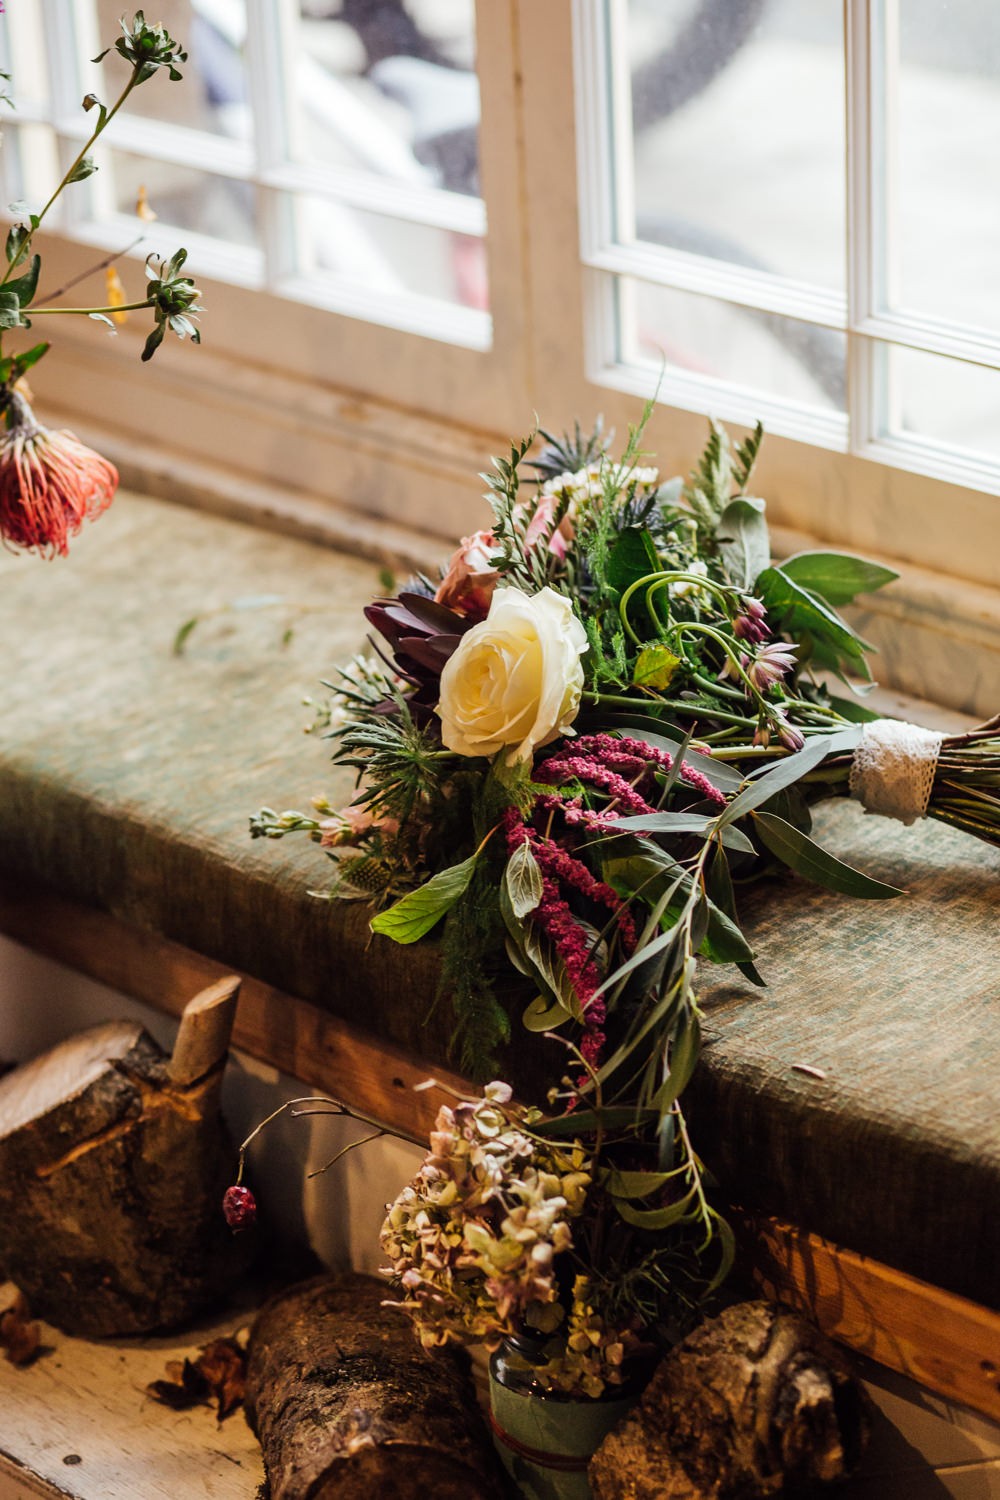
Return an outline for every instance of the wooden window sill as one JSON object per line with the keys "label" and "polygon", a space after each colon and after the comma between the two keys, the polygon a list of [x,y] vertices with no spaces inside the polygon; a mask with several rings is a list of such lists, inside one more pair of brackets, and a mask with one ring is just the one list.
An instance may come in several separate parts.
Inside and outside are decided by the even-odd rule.
{"label": "wooden window sill", "polygon": [[[326,744],[301,734],[319,679],[363,644],[362,606],[378,588],[375,564],[169,503],[123,495],[105,518],[78,538],[68,564],[3,555],[0,618],[7,649],[0,755],[0,929],[162,1005],[172,964],[201,968],[186,994],[221,965],[250,976],[240,1044],[327,1090],[383,1090],[386,1118],[419,1137],[430,1106],[408,1088],[418,1077],[447,1068],[448,1005],[433,1006],[437,958],[431,942],[404,950],[369,936],[364,909],[310,897],[325,875],[315,848],[249,840],[246,820],[259,806],[302,807],[320,790],[336,803],[352,796],[351,779],[330,769]],[[690,1097],[701,1150],[733,1198],[987,1307],[1000,1305],[1000,1120],[996,1106],[1000,946],[995,914],[1000,853],[932,824],[904,831],[832,802],[820,813],[825,840],[840,854],[910,892],[902,902],[866,904],[772,882],[751,894],[746,908],[767,990],[713,977],[705,996],[708,1044]],[[273,594],[310,608],[231,606]],[[171,648],[180,625],[203,615],[180,657]],[[515,1082],[526,1082],[515,1044],[503,1067]]]}

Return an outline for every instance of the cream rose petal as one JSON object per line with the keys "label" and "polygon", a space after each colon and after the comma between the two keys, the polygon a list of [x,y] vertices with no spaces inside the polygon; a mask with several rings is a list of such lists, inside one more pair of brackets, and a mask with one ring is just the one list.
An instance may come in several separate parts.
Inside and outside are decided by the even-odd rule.
{"label": "cream rose petal", "polygon": [[578,710],[583,683],[582,655],[588,647],[585,632],[573,613],[571,602],[548,587],[531,596],[509,587],[495,590],[487,619],[466,633],[442,672],[439,710],[444,746],[458,754],[489,757],[507,749],[507,761],[529,760],[536,748],[567,732]]}

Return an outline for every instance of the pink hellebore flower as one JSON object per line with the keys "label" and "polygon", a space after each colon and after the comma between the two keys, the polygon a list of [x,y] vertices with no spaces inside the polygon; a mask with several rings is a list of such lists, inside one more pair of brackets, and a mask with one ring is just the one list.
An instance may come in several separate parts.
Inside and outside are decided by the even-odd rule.
{"label": "pink hellebore flower", "polygon": [[[556,493],[543,493],[525,533],[523,543],[525,552],[530,552],[549,531],[562,498]],[[575,530],[572,502],[559,524],[548,538],[548,551],[560,560],[564,560]]]}
{"label": "pink hellebore flower", "polygon": [[102,513],[111,503],[119,482],[116,468],[66,430],[53,431],[39,424],[26,400],[14,390],[7,395],[8,429],[0,439],[0,536],[13,549],[35,550],[50,557],[67,554],[69,538],[77,533],[85,521]]}
{"label": "pink hellebore flower", "polygon": [[752,644],[759,644],[767,640],[771,633],[766,623],[766,610],[761,602],[753,598],[746,597],[742,600],[743,610],[733,621],[733,633],[736,638]]}
{"label": "pink hellebore flower", "polygon": [[492,563],[492,555],[497,545],[492,531],[481,530],[469,537],[465,537],[450,559],[446,574],[434,596],[435,602],[460,611],[468,617],[485,619],[489,611],[491,601],[499,576]]}
{"label": "pink hellebore flower", "polygon": [[794,643],[778,641],[762,645],[753,659],[744,658],[743,663],[747,676],[753,685],[759,692],[763,692],[780,681],[795,664],[794,655],[797,649]]}

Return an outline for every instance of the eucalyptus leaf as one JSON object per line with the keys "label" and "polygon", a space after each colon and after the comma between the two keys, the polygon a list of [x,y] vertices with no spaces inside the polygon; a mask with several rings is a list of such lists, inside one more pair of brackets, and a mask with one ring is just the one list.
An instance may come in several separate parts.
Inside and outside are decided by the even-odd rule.
{"label": "eucalyptus leaf", "polygon": [[805,834],[775,815],[767,812],[756,812],[754,816],[754,823],[762,841],[773,854],[797,873],[829,889],[855,897],[870,899],[885,899],[903,894],[902,890],[873,879],[836,858]]}
{"label": "eucalyptus leaf", "polygon": [[391,907],[375,916],[370,923],[371,930],[401,944],[413,943],[430,931],[461,897],[468,888],[478,861],[478,851],[465,861],[441,871],[416,890],[406,894]]}
{"label": "eucalyptus leaf", "polygon": [[693,1073],[701,1052],[701,1030],[697,1015],[692,1012],[679,1029],[671,1047],[668,1075],[652,1099],[652,1104],[661,1114],[669,1109],[684,1091]]}
{"label": "eucalyptus leaf", "polygon": [[638,1200],[646,1198],[668,1186],[682,1168],[664,1172],[609,1170],[603,1181],[604,1186],[609,1195],[617,1199]]}
{"label": "eucalyptus leaf", "polygon": [[667,1207],[661,1209],[643,1210],[634,1208],[626,1201],[616,1198],[615,1203],[618,1214],[629,1224],[639,1229],[659,1231],[692,1217],[692,1206],[696,1204],[696,1192],[693,1186],[683,1197]]}
{"label": "eucalyptus leaf", "polygon": [[854,749],[860,739],[862,728],[859,724],[829,735],[810,737],[803,748],[779,761],[743,788],[719,816],[719,824],[733,822],[767,801],[779,791],[796,782],[828,758]]}

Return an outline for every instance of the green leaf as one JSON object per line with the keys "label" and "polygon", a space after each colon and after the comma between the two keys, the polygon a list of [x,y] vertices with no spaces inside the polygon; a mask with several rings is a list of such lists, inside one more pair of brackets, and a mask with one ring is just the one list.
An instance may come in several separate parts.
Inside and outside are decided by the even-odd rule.
{"label": "green leaf", "polygon": [[718,819],[720,824],[734,821],[767,801],[782,789],[793,784],[828,758],[854,750],[862,731],[859,724],[830,735],[810,737],[803,748],[770,766],[764,774],[753,780],[729,803]]}
{"label": "green leaf", "polygon": [[722,513],[715,532],[721,559],[731,582],[739,588],[750,589],[757,578],[770,564],[770,537],[765,515],[765,501],[758,499],[741,497],[732,501]]}
{"label": "green leaf", "polygon": [[401,944],[409,944],[424,936],[455,904],[467,890],[479,858],[478,851],[467,859],[438,873],[417,890],[408,893],[391,907],[375,916],[370,923],[371,930]]}
{"label": "green leaf", "polygon": [[20,304],[17,295],[0,289],[0,328],[16,328],[22,326],[23,322],[20,311]]}
{"label": "green leaf", "polygon": [[611,552],[607,569],[607,584],[621,595],[632,585],[652,573],[658,572],[661,566],[655,545],[648,531],[643,527],[628,527],[620,533]]}
{"label": "green leaf", "polygon": [[693,1073],[701,1052],[701,1029],[697,1015],[693,1013],[683,1019],[671,1047],[669,1073],[650,1103],[662,1113],[667,1111],[682,1094]]}
{"label": "green leaf", "polygon": [[756,579],[756,589],[775,623],[795,641],[808,634],[812,636],[817,646],[825,646],[830,655],[831,665],[843,660],[866,676],[870,676],[865,654],[873,648],[853,631],[826,603],[777,567],[768,567]]}
{"label": "green leaf", "polygon": [[856,723],[863,723],[875,721],[883,716],[854,699],[846,699],[832,694],[829,699],[830,706],[849,722]]}
{"label": "green leaf", "polygon": [[91,157],[85,156],[80,160],[67,180],[68,184],[84,180],[99,170]]}
{"label": "green leaf", "polygon": [[736,448],[733,469],[733,477],[739,492],[745,492],[757,460],[764,436],[763,425],[758,421],[752,434]]}
{"label": "green leaf", "polygon": [[[608,822],[610,826],[631,832],[663,833],[676,835],[703,834],[710,838],[716,831],[716,817],[689,813],[658,812],[649,814],[625,816]],[[723,844],[740,852],[752,854],[757,852],[752,843],[741,831],[724,824],[719,831]]]}
{"label": "green leaf", "polygon": [[14,266],[21,258],[30,232],[27,226],[23,224],[15,224],[10,228],[6,240],[5,254],[9,265]]}
{"label": "green leaf", "polygon": [[35,295],[41,262],[41,257],[36,253],[31,260],[29,270],[21,276],[6,283],[4,291],[16,295],[22,308],[28,306]]}
{"label": "green leaf", "polygon": [[526,1008],[522,1015],[522,1023],[527,1031],[537,1033],[546,1032],[556,1029],[572,1018],[571,1014],[558,999],[552,1000],[539,995]]}
{"label": "green leaf", "polygon": [[101,312],[95,311],[88,314],[89,319],[101,322],[105,324],[115,333],[117,333],[117,329],[111,317]]}
{"label": "green leaf", "polygon": [[800,586],[820,595],[829,605],[841,605],[849,603],[859,594],[871,593],[895,580],[899,575],[891,569],[857,556],[823,551],[806,551],[794,555],[781,563],[781,571]]}
{"label": "green leaf", "polygon": [[661,690],[668,687],[682,659],[663,644],[652,644],[641,649],[636,660],[632,677],[633,685]]}
{"label": "green leaf", "polygon": [[674,1180],[678,1170],[683,1171],[683,1167],[665,1172],[628,1171],[611,1168],[603,1180],[603,1185],[610,1196],[621,1199],[641,1199],[646,1198],[668,1186]]}
{"label": "green leaf", "polygon": [[189,619],[182,624],[175,635],[172,646],[173,654],[179,656],[183,654],[188,639],[199,622],[198,616]]}
{"label": "green leaf", "polygon": [[524,841],[510,857],[505,870],[504,878],[513,913],[519,919],[525,918],[537,907],[542,898],[543,884],[541,871],[527,841]]}
{"label": "green leaf", "polygon": [[693,1186],[683,1197],[666,1208],[654,1210],[643,1210],[635,1209],[626,1201],[615,1199],[615,1206],[621,1218],[634,1227],[646,1230],[662,1230],[682,1221],[691,1215],[692,1206],[696,1201],[696,1191]]}
{"label": "green leaf", "polygon": [[758,811],[754,816],[754,823],[762,841],[774,855],[796,872],[831,890],[865,899],[884,899],[904,894],[901,890],[873,879],[832,856],[806,835],[774,814]]}
{"label": "green leaf", "polygon": [[13,366],[17,372],[18,377],[33,366],[47,353],[51,346],[49,342],[42,342],[19,354],[12,360]]}

